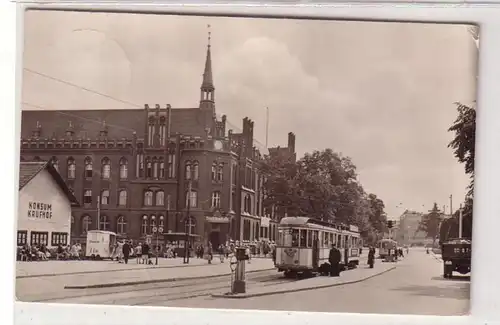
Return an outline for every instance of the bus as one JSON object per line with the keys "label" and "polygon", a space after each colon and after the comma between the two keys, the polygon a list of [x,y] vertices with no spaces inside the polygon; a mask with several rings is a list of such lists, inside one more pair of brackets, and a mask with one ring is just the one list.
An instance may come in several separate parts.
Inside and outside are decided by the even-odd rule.
{"label": "bus", "polygon": [[379,252],[379,256],[380,258],[384,258],[389,255],[391,249],[394,250],[396,250],[398,246],[397,247],[397,242],[391,239],[383,239],[379,241],[378,246]]}
{"label": "bus", "polygon": [[320,273],[329,263],[328,259],[332,244],[336,244],[341,253],[341,270],[345,269],[354,268],[359,265],[359,248],[361,243],[359,229],[354,225],[349,226],[330,223],[307,217],[284,217],[278,226],[278,241],[276,247],[276,258],[275,265],[279,272],[283,272],[286,277],[296,276],[300,274],[312,276],[313,274]]}

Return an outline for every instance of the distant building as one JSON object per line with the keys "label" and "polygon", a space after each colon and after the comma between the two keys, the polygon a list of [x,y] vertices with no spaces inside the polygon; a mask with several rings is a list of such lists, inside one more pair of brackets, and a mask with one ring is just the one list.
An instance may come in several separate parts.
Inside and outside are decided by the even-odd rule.
{"label": "distant building", "polygon": [[424,245],[432,243],[432,239],[426,237],[426,233],[419,230],[419,225],[425,213],[407,210],[400,216],[396,240],[403,245]]}
{"label": "distant building", "polygon": [[[173,108],[169,105],[151,107],[147,105],[142,109],[96,110],[63,110],[53,111],[31,110],[22,112],[21,144],[21,161],[38,161],[51,159],[60,171],[68,186],[82,203],[81,207],[73,209],[74,222],[71,232],[75,241],[84,241],[88,230],[96,229],[115,231],[120,237],[143,241],[156,230],[164,230],[160,242],[170,234],[183,234],[187,228],[203,242],[211,241],[215,247],[229,239],[252,241],[260,239],[276,240],[278,216],[274,211],[266,211],[263,207],[263,176],[259,171],[263,156],[254,145],[254,122],[247,118],[243,119],[242,133],[226,130],[226,116],[216,118],[215,91],[212,74],[211,49],[209,44],[207,49],[203,79],[201,84],[199,106],[190,108]],[[295,156],[295,135],[289,132],[287,153]],[[188,211],[192,223],[186,223]]]}
{"label": "distant building", "polygon": [[64,246],[70,243],[70,236],[71,225],[74,220],[71,213],[73,207],[78,207],[79,203],[67,186],[61,176],[53,165],[47,162],[22,162],[20,165],[19,176],[19,200],[17,226],[17,246],[27,245],[44,245],[48,247],[58,246],[60,244]]}

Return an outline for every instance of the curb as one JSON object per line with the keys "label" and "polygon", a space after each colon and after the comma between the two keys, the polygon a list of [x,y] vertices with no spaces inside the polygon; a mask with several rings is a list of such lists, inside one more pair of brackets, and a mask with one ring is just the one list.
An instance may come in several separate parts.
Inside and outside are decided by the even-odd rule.
{"label": "curb", "polygon": [[[124,286],[128,286],[146,284],[162,283],[169,282],[185,281],[189,280],[206,279],[214,278],[224,276],[229,276],[233,273],[226,273],[222,274],[203,276],[171,278],[138,281],[123,282],[109,283],[89,285],[64,286],[64,289],[86,289],[107,288]],[[268,269],[253,270],[246,273],[253,273],[265,271],[275,270],[275,268],[266,268]]]}
{"label": "curb", "polygon": [[311,287],[284,290],[269,292],[236,295],[220,294],[212,294],[211,297],[215,298],[238,299],[243,299],[255,297],[267,296],[286,293],[291,293],[296,292],[307,291],[326,288],[362,282],[372,278],[384,274],[397,268],[394,266],[377,274],[376,274],[363,278],[357,280],[353,280],[340,283],[330,284]]}
{"label": "curb", "polygon": [[138,270],[163,269],[174,268],[191,267],[202,266],[215,266],[220,264],[187,264],[189,265],[179,264],[181,265],[158,266],[154,266],[135,268],[131,268],[111,270],[84,271],[72,272],[58,273],[54,273],[30,275],[24,275],[16,276],[16,279],[25,278],[50,277],[59,276],[91,274],[103,273],[116,272],[133,271]]}

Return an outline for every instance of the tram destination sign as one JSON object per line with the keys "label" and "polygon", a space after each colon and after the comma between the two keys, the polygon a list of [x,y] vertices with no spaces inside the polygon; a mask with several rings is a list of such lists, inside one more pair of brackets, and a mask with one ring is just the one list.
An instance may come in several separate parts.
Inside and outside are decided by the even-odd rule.
{"label": "tram destination sign", "polygon": [[51,219],[52,217],[52,204],[45,203],[41,202],[28,202],[28,218],[43,219]]}

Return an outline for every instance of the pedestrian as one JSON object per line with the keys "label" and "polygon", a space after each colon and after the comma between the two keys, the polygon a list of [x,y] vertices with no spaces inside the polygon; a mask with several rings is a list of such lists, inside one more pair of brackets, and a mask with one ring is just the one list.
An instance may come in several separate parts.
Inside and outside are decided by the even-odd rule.
{"label": "pedestrian", "polygon": [[125,242],[122,247],[122,250],[124,262],[126,264],[128,264],[129,257],[130,251],[130,246],[128,242]]}
{"label": "pedestrian", "polygon": [[334,244],[333,243],[329,253],[330,272],[329,272],[331,277],[338,277],[340,274],[340,268],[341,254],[340,252]]}
{"label": "pedestrian", "polygon": [[211,242],[208,242],[207,249],[206,253],[207,255],[208,264],[211,264],[212,263],[213,255],[212,245]]}
{"label": "pedestrian", "polygon": [[149,260],[149,245],[146,243],[145,242],[142,246],[142,253],[141,251],[142,259],[142,263],[147,265]]}
{"label": "pedestrian", "polygon": [[372,268],[374,267],[375,257],[375,249],[372,247],[369,248],[368,257],[368,264],[370,268]]}

